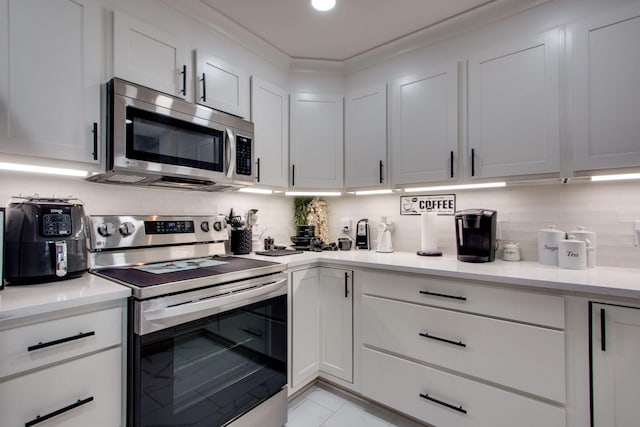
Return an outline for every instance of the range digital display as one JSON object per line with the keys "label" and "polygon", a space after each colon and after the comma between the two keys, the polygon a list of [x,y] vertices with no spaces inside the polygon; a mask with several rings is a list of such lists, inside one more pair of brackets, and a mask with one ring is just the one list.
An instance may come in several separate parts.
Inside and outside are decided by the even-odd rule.
{"label": "range digital display", "polygon": [[152,234],[175,234],[194,233],[194,221],[145,221],[145,234],[149,235]]}

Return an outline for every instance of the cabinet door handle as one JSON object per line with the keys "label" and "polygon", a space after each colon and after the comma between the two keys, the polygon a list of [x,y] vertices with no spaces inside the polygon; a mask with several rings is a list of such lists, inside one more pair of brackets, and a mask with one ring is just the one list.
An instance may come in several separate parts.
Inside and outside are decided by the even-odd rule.
{"label": "cabinet door handle", "polygon": [[94,396],[90,396],[90,397],[80,400],[74,403],[62,408],[52,412],[43,416],[38,416],[34,419],[25,423],[25,427],[30,427],[38,424],[48,420],[49,419],[79,407],[88,403],[94,400]]}
{"label": "cabinet door handle", "polygon": [[450,177],[453,178],[454,176],[454,152],[452,151],[450,151]]}
{"label": "cabinet door handle", "polygon": [[466,348],[466,344],[461,341],[456,341],[432,335],[431,335],[427,332],[423,332],[425,333],[419,333],[419,336],[424,337],[430,339],[439,341],[454,345],[461,347]]}
{"label": "cabinet door handle", "polygon": [[603,352],[606,351],[606,332],[605,313],[605,309],[601,307],[600,312],[600,319],[601,341],[601,349]]}
{"label": "cabinet door handle", "polygon": [[91,331],[84,333],[79,333],[78,335],[67,337],[44,343],[41,342],[35,345],[29,346],[27,349],[29,352],[49,347],[68,342],[73,341],[95,335],[95,331]]}
{"label": "cabinet door handle", "polygon": [[206,102],[206,77],[205,73],[202,73],[202,77],[200,81],[202,82],[202,94],[201,98],[203,102]]}
{"label": "cabinet door handle", "polygon": [[345,298],[348,298],[349,292],[348,286],[348,282],[349,276],[347,272],[345,272],[344,275],[344,292]]}
{"label": "cabinet door handle", "polygon": [[471,150],[471,176],[475,176],[475,150],[473,147]]}
{"label": "cabinet door handle", "polygon": [[260,158],[257,158],[256,161],[256,182],[260,183]]}
{"label": "cabinet door handle", "polygon": [[92,127],[93,139],[93,150],[92,154],[93,160],[98,160],[98,123],[94,122]]}
{"label": "cabinet door handle", "polygon": [[183,94],[182,95],[186,96],[186,65],[184,65],[182,66],[182,70],[180,73],[182,76],[182,89],[179,91]]}
{"label": "cabinet door handle", "polygon": [[461,405],[457,406],[432,397],[427,394],[420,393],[419,396],[422,398],[438,404],[454,410],[463,414],[467,414],[467,410],[462,407]]}
{"label": "cabinet door handle", "polygon": [[463,301],[467,301],[467,298],[463,296],[458,296],[439,293],[438,293],[422,290],[419,291],[420,294],[433,296],[452,299]]}
{"label": "cabinet door handle", "polygon": [[292,181],[291,179],[292,183],[292,187],[295,186],[295,164],[293,164],[292,167]]}
{"label": "cabinet door handle", "polygon": [[383,184],[383,162],[381,159],[379,162],[379,183],[382,184]]}

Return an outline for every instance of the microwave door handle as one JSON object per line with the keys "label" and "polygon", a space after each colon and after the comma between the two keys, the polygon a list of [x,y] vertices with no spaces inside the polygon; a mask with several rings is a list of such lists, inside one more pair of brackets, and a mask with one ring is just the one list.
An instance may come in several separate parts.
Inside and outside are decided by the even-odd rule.
{"label": "microwave door handle", "polygon": [[227,141],[230,153],[226,176],[228,179],[232,179],[236,165],[236,141],[232,129],[226,128]]}

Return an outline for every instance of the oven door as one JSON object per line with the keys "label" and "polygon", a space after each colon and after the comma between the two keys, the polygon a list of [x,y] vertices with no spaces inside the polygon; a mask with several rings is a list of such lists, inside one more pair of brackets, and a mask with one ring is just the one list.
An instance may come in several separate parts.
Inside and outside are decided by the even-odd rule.
{"label": "oven door", "polygon": [[[286,386],[287,346],[287,299],[285,294],[267,297],[218,313],[143,335],[132,333],[130,371],[129,426],[221,426],[241,416],[280,392]],[[167,309],[188,308],[188,304]],[[210,303],[205,299],[199,303]]]}

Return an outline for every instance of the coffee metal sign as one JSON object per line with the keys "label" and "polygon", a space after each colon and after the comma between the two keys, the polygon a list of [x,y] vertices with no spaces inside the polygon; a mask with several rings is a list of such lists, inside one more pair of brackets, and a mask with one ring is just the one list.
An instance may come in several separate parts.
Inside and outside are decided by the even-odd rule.
{"label": "coffee metal sign", "polygon": [[423,195],[401,196],[400,201],[400,211],[401,215],[419,215],[425,212],[435,212],[439,215],[454,215],[456,208],[456,198],[455,194],[447,194],[443,195]]}

